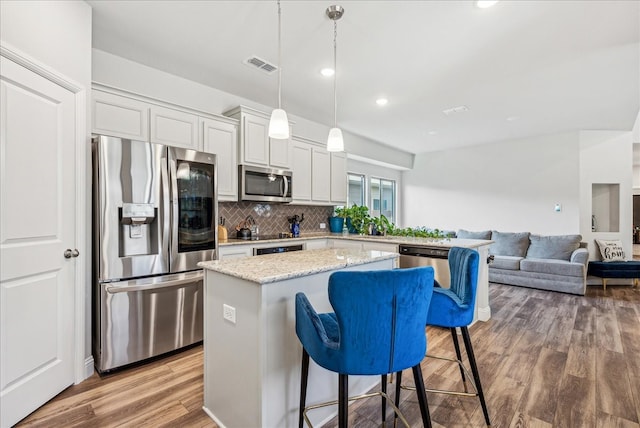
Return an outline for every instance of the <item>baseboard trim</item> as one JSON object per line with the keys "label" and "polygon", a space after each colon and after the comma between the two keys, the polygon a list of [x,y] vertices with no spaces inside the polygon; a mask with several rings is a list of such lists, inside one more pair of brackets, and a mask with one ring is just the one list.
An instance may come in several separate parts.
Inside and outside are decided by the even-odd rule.
{"label": "baseboard trim", "polygon": [[477,319],[484,322],[488,321],[491,317],[491,309],[488,305],[487,307],[478,307],[477,314]]}
{"label": "baseboard trim", "polygon": [[86,379],[90,377],[94,374],[94,360],[92,355],[86,358],[85,357],[84,368],[84,372],[85,378],[83,379]]}
{"label": "baseboard trim", "polygon": [[205,413],[221,428],[226,428],[226,427],[210,410],[205,406],[202,407],[202,408]]}

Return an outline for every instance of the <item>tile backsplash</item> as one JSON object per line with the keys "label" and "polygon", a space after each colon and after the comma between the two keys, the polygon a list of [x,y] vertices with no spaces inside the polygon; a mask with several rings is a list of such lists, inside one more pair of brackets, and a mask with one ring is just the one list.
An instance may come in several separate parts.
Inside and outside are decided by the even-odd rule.
{"label": "tile backsplash", "polygon": [[[251,215],[259,228],[260,235],[267,235],[290,231],[287,217],[304,214],[304,220],[300,225],[301,233],[322,232],[329,232],[328,219],[335,209],[331,206],[311,206],[249,202],[218,202],[219,216],[225,219],[225,224],[231,237],[235,236],[235,227],[244,220]],[[320,223],[326,223],[326,229],[320,229]]]}

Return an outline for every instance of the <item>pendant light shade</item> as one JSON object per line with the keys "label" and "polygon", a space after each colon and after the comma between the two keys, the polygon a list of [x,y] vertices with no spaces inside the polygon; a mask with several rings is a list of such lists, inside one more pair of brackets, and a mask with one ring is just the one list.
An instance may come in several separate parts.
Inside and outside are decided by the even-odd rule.
{"label": "pendant light shade", "polygon": [[281,139],[289,139],[289,124],[286,112],[282,109],[274,109],[272,112],[269,125],[269,129],[268,133],[270,138]]}
{"label": "pendant light shade", "polygon": [[344,9],[340,6],[335,5],[327,8],[326,13],[329,18],[334,21],[334,127],[330,129],[329,135],[327,141],[327,151],[334,152],[339,152],[344,151],[344,142],[342,132],[337,126],[337,21],[341,18],[344,13]]}
{"label": "pendant light shade", "polygon": [[270,120],[268,132],[269,137],[276,139],[289,139],[289,124],[286,112],[281,107],[281,73],[282,75],[281,66],[281,12],[280,1],[278,0],[277,4],[278,6],[278,108],[273,110]]}
{"label": "pendant light shade", "polygon": [[327,150],[330,152],[339,152],[344,151],[344,144],[342,132],[339,128],[331,128],[329,134],[327,142]]}

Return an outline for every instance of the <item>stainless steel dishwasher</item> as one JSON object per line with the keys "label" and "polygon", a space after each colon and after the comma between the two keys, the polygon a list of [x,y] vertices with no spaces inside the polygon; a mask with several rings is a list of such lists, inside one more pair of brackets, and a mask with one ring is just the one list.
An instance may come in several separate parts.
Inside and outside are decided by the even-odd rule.
{"label": "stainless steel dishwasher", "polygon": [[400,261],[400,268],[407,268],[423,266],[432,266],[434,269],[434,276],[436,281],[444,288],[448,288],[450,281],[450,274],[448,262],[448,257],[449,249],[440,247],[399,245]]}

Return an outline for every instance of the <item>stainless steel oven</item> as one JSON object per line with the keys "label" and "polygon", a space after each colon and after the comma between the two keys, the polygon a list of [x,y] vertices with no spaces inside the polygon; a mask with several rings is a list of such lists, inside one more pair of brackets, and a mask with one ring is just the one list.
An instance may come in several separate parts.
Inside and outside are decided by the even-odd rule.
{"label": "stainless steel oven", "polygon": [[239,165],[238,170],[239,184],[238,188],[240,201],[275,202],[287,203],[292,201],[292,172],[287,170],[273,169],[243,165]]}

